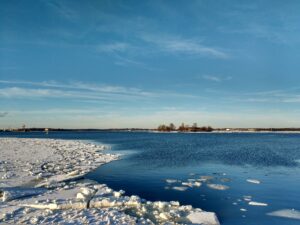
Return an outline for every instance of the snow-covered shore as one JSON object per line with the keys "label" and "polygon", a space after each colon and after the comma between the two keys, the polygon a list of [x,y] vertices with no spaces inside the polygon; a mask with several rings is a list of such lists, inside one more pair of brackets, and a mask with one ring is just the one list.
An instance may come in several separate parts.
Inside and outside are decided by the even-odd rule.
{"label": "snow-covered shore", "polygon": [[187,206],[182,206],[177,202],[152,202],[144,200],[137,196],[126,196],[122,190],[115,191],[106,186],[83,178],[86,174],[103,164],[118,159],[117,155],[109,154],[101,152],[106,147],[72,140],[36,139],[0,138],[0,223],[7,224],[123,224],[192,224],[215,225],[219,224],[216,214]]}

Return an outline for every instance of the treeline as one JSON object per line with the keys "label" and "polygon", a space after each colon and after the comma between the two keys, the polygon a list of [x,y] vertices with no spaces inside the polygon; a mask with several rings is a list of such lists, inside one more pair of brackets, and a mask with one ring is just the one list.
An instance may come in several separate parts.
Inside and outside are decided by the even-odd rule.
{"label": "treeline", "polygon": [[186,125],[183,123],[177,128],[173,123],[171,123],[168,125],[162,124],[158,126],[157,130],[159,131],[166,132],[176,131],[183,132],[209,132],[213,131],[213,128],[210,126],[204,126],[198,127],[197,123],[194,123],[192,126]]}

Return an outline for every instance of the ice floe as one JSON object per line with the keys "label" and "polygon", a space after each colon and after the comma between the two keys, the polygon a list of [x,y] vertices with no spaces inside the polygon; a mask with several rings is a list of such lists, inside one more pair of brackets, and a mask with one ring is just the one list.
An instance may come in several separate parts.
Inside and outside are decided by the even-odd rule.
{"label": "ice floe", "polygon": [[259,180],[255,179],[247,179],[246,181],[250,183],[259,184],[261,183]]}
{"label": "ice floe", "polygon": [[170,184],[181,182],[179,180],[173,179],[166,179],[166,182]]}
{"label": "ice floe", "polygon": [[282,209],[280,210],[275,211],[268,213],[267,214],[267,215],[272,216],[281,217],[285,218],[296,219],[300,220],[300,212],[299,210],[291,209]]}
{"label": "ice floe", "polygon": [[180,191],[185,191],[189,188],[188,187],[182,186],[176,186],[172,187],[173,190]]}
{"label": "ice floe", "polygon": [[215,178],[212,176],[199,176],[201,177],[197,180],[199,181],[206,182]]}
{"label": "ice floe", "polygon": [[254,206],[268,206],[268,204],[266,203],[251,201],[247,204]]}
{"label": "ice floe", "polygon": [[[166,179],[166,181],[168,184],[169,185],[164,188],[167,189],[171,189],[179,191],[185,191],[189,188],[194,188],[199,187],[203,184],[197,179],[187,179],[187,181],[183,181],[174,179]],[[180,182],[182,186],[179,186],[177,185],[180,184]],[[170,186],[172,185],[176,185],[176,186]]]}
{"label": "ice floe", "polygon": [[208,187],[212,189],[219,190],[225,190],[229,189],[229,186],[224,185],[220,184],[216,184],[210,183],[206,185],[208,186]]}
{"label": "ice floe", "polygon": [[200,187],[202,185],[201,182],[195,181],[190,181],[188,182],[184,182],[180,183],[184,186],[193,187]]}
{"label": "ice floe", "polygon": [[250,202],[252,198],[252,196],[246,195],[244,196],[243,197],[244,201],[246,201]]}

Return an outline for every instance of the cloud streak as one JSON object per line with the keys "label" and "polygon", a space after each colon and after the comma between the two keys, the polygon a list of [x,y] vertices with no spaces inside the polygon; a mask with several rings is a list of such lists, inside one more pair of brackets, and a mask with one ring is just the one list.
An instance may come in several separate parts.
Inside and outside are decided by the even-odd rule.
{"label": "cloud streak", "polygon": [[44,0],[43,3],[55,12],[60,16],[68,20],[73,22],[74,20],[78,18],[78,13],[69,6],[67,5],[62,1],[48,0]]}
{"label": "cloud streak", "polygon": [[114,53],[119,52],[123,52],[128,50],[133,47],[127,43],[121,42],[113,42],[115,43],[102,44],[97,46],[97,51],[101,52]]}
{"label": "cloud streak", "polygon": [[184,38],[180,38],[171,34],[150,35],[145,33],[140,34],[136,34],[135,38],[139,40],[134,43],[126,42],[115,42],[103,44],[98,45],[96,48],[98,52],[111,53],[119,54],[123,53],[124,54],[143,55],[147,54],[160,53],[162,52],[170,54],[177,54],[186,55],[203,56],[224,59],[231,57],[227,52],[218,48],[204,45],[201,41],[193,39]]}
{"label": "cloud streak", "polygon": [[212,75],[205,74],[207,75],[202,75],[201,78],[207,80],[215,82],[220,82],[230,80],[233,78],[230,76],[224,77]]}
{"label": "cloud streak", "polygon": [[173,36],[162,36],[142,35],[141,38],[146,42],[153,44],[159,48],[162,51],[170,53],[177,53],[181,54],[198,55],[207,56],[219,58],[226,59],[230,57],[229,54],[221,50],[216,48],[203,45],[201,42],[191,39],[184,39]]}
{"label": "cloud streak", "polygon": [[90,100],[107,101],[113,102],[130,101],[134,101],[145,98],[145,96],[135,94],[135,95],[115,93],[116,92],[107,93],[109,92],[86,91],[77,91],[57,89],[41,88],[37,88],[10,87],[6,88],[0,88],[0,97],[6,98],[19,99],[42,99],[46,98],[67,99],[77,100],[82,99]]}
{"label": "cloud streak", "polygon": [[142,91],[141,89],[135,88],[130,88],[121,86],[105,85],[100,85],[85,83],[77,81],[72,82],[68,83],[59,83],[55,81],[31,82],[33,81],[24,81],[16,80],[18,81],[8,80],[0,80],[0,84],[13,85],[34,86],[50,88],[68,89],[72,90],[85,91],[99,92],[103,93],[116,94],[137,95],[141,95],[148,96],[152,94],[149,92]]}
{"label": "cloud streak", "polygon": [[53,81],[34,82],[28,81],[18,81],[0,80],[0,84],[4,84],[7,86],[0,89],[0,97],[9,98],[34,98],[38,99],[45,98],[60,98],[75,99],[96,100],[119,101],[135,101],[143,99],[145,100],[165,98],[170,97],[174,97],[191,98],[196,96],[186,94],[176,93],[165,91],[146,91],[139,88],[125,87],[122,86],[102,85],[91,84],[79,82],[78,81],[69,83],[60,83]]}

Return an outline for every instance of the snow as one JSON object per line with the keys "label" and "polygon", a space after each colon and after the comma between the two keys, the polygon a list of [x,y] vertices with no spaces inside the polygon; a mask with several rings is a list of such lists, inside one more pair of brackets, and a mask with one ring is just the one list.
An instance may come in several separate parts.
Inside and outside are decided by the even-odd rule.
{"label": "snow", "polygon": [[77,141],[45,139],[33,139],[1,138],[0,145],[1,152],[0,175],[2,178],[0,181],[0,188],[2,187],[25,186],[34,184],[40,187],[53,187],[58,183],[82,178],[84,175],[100,166],[100,165],[117,159],[118,155],[104,154],[98,151],[103,149],[103,147]]}
{"label": "snow", "polygon": [[[101,152],[105,147],[78,141],[45,139],[34,139],[0,138],[0,150],[1,154],[0,169],[0,212],[0,223],[15,224],[112,224],[192,224],[215,225],[220,224],[214,212],[206,212],[191,206],[182,206],[177,202],[163,202],[159,201],[151,202],[134,195],[126,196],[123,190],[116,191],[105,185],[84,178],[86,174],[103,164],[118,159],[118,155],[106,154]],[[195,180],[189,180],[190,185],[199,187],[201,183]],[[171,187],[175,190],[185,191],[188,187]]]}

